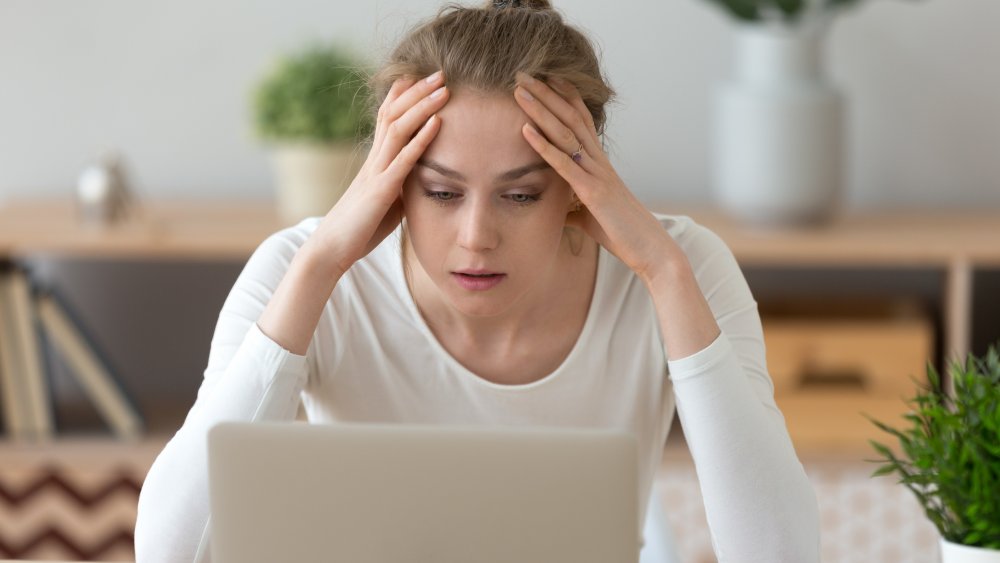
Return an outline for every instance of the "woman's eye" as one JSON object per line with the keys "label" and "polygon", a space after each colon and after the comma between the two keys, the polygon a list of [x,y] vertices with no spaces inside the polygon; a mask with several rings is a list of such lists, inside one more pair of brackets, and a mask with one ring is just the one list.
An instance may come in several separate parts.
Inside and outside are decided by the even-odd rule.
{"label": "woman's eye", "polygon": [[515,203],[520,204],[529,204],[537,201],[541,198],[537,195],[529,194],[518,193],[516,194],[510,194],[510,200]]}
{"label": "woman's eye", "polygon": [[425,196],[433,200],[440,202],[448,202],[453,200],[456,195],[454,192],[437,191],[433,191],[425,190]]}

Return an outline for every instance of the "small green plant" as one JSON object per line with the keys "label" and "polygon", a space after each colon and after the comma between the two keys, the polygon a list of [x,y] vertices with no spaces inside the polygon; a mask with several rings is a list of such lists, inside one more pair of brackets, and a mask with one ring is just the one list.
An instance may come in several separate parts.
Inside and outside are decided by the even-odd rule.
{"label": "small green plant", "polygon": [[709,0],[719,5],[737,19],[746,22],[782,22],[788,24],[793,24],[801,20],[817,17],[828,16],[833,12],[856,4],[861,0]]}
{"label": "small green plant", "polygon": [[255,125],[257,134],[267,141],[304,141],[322,143],[365,139],[374,129],[374,120],[369,111],[370,92],[365,78],[367,72],[346,49],[332,45],[314,44],[297,53],[284,57],[262,80],[254,92]]}
{"label": "small green plant", "polygon": [[902,483],[916,495],[927,516],[946,540],[963,545],[1000,549],[1000,359],[995,348],[991,346],[983,359],[970,354],[964,365],[956,361],[951,363],[948,371],[955,391],[950,397],[943,382],[929,362],[927,366],[928,381],[908,403],[915,407],[903,417],[911,424],[901,431],[864,415],[881,429],[897,438],[903,455],[898,455],[885,445],[872,440],[871,444],[882,457],[872,461],[884,464],[872,476],[896,474]]}

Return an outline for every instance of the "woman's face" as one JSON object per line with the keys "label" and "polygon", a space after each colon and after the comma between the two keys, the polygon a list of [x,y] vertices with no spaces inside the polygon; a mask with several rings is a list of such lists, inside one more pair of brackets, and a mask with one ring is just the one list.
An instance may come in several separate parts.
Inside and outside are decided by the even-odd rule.
{"label": "woman's face", "polygon": [[441,119],[440,130],[404,183],[403,198],[409,237],[419,263],[447,301],[459,311],[472,316],[493,316],[509,310],[527,296],[543,297],[560,274],[557,267],[565,221],[573,201],[570,187],[523,138],[520,128],[530,120],[511,97],[484,96],[463,90],[452,92],[448,103],[437,113]]}

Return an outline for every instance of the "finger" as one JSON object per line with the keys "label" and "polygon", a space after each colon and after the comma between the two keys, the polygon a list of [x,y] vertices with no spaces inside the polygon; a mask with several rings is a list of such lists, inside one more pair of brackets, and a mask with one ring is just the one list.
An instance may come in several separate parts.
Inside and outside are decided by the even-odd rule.
{"label": "finger", "polygon": [[377,112],[377,120],[375,133],[373,141],[372,154],[377,154],[383,138],[385,129],[388,122],[387,114],[389,107],[405,90],[413,85],[416,79],[408,76],[404,76],[395,80]]}
{"label": "finger", "polygon": [[384,173],[385,179],[390,185],[401,186],[414,167],[417,161],[429,145],[440,129],[440,117],[435,114],[431,116],[412,139],[398,153],[386,168]]}
{"label": "finger", "polygon": [[599,142],[599,137],[596,131],[596,126],[592,115],[575,86],[565,80],[552,77],[550,87],[558,93],[574,107],[583,117],[595,140]]}
{"label": "finger", "polygon": [[571,156],[550,142],[536,129],[529,122],[522,127],[522,134],[533,148],[563,178],[567,181],[579,196],[581,186],[587,186],[592,178],[590,173],[571,159]]}
{"label": "finger", "polygon": [[581,144],[589,155],[599,155],[601,151],[596,134],[579,111],[559,94],[541,81],[536,80],[523,73],[518,73],[518,85],[515,97],[522,108],[539,126],[544,134],[567,153],[574,153]]}
{"label": "finger", "polygon": [[439,71],[431,75],[418,80],[403,92],[399,96],[396,100],[389,104],[386,113],[387,120],[390,124],[404,114],[411,107],[432,92],[444,84],[443,72]]}
{"label": "finger", "polygon": [[563,154],[578,168],[594,175],[598,174],[600,164],[591,157],[586,144],[578,142],[575,134],[547,110],[536,108],[525,109],[534,124],[537,124],[533,131],[541,131],[542,137],[553,149]]}
{"label": "finger", "polygon": [[430,117],[442,107],[449,97],[449,92],[446,87],[441,86],[408,108],[406,112],[389,124],[383,144],[374,160],[375,170],[382,170],[389,166],[405,145],[411,141],[422,126],[427,123]]}
{"label": "finger", "polygon": [[578,135],[545,107],[536,100],[532,100],[524,97],[526,91],[523,87],[518,86],[514,97],[522,97],[519,101],[523,109],[550,143],[564,153],[571,156],[579,166],[593,174],[599,172],[595,167],[601,165],[593,158],[593,154],[602,154],[599,149],[594,152],[593,143],[578,141]]}
{"label": "finger", "polygon": [[398,95],[390,99],[388,95],[380,111],[379,123],[381,130],[381,135],[379,140],[378,151],[373,151],[373,154],[380,154],[386,137],[394,122],[415,104],[442,85],[444,81],[443,73],[439,71],[428,76],[418,79],[414,77],[408,77],[401,79],[404,83]]}

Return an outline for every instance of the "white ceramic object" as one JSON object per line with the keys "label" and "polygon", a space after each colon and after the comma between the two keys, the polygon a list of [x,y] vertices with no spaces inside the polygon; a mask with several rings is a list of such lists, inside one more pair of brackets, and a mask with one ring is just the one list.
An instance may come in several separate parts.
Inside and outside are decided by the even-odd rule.
{"label": "white ceramic object", "polygon": [[283,222],[290,225],[308,217],[323,216],[331,209],[353,180],[363,164],[366,155],[358,143],[349,142],[336,144],[287,144],[275,146],[271,154],[276,177],[276,198],[279,215]]}
{"label": "white ceramic object", "polygon": [[132,200],[132,195],[121,155],[113,151],[108,151],[96,162],[91,164],[82,171],[78,178],[76,198],[78,214],[85,225],[92,226],[105,226],[124,219]]}
{"label": "white ceramic object", "polygon": [[1000,563],[1000,550],[989,549],[967,546],[950,542],[942,538],[940,542],[941,549],[942,563]]}
{"label": "white ceramic object", "polygon": [[714,196],[718,205],[736,218],[752,224],[775,225],[821,223],[833,214],[840,198],[843,162],[843,97],[823,76],[822,54],[826,25],[795,26],[740,25],[735,34],[734,76],[719,88],[715,103],[713,173]]}

